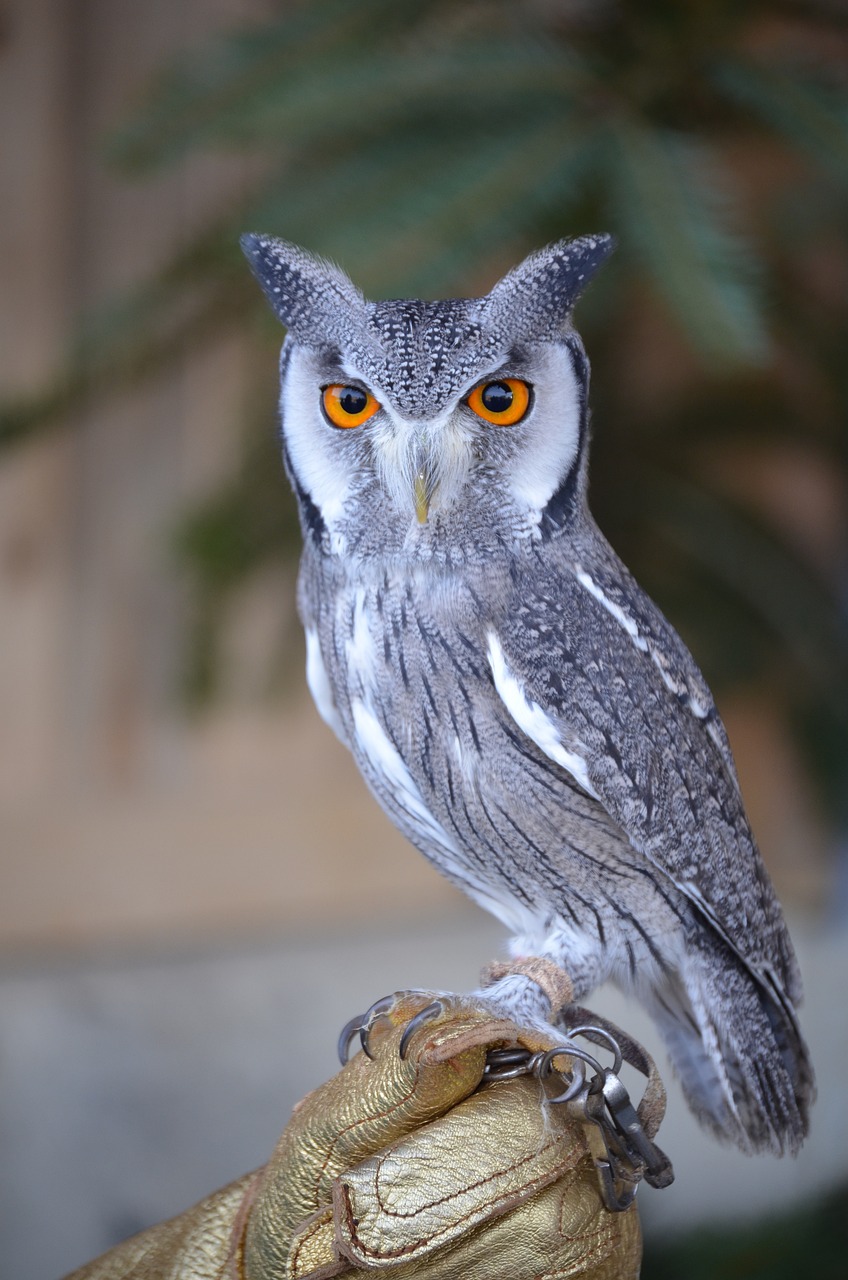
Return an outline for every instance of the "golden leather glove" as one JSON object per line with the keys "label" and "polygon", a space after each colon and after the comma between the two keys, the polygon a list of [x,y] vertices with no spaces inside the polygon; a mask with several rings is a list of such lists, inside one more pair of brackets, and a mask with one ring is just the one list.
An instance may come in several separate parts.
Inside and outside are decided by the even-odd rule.
{"label": "golden leather glove", "polygon": [[495,1018],[481,1006],[457,997],[442,998],[442,1012],[415,1029],[401,1058],[399,1048],[404,1027],[431,997],[404,993],[375,1026],[368,1041],[374,1060],[360,1053],[333,1078],[299,1103],[269,1163],[178,1217],[144,1232],[73,1274],[70,1280],[313,1280],[337,1276],[350,1280],[376,1268],[389,1280],[428,1277],[480,1280],[582,1277],[593,1280],[627,1280],[638,1277],[642,1242],[635,1204],[620,1213],[605,1208],[587,1125],[569,1106],[547,1103],[542,1082],[530,1076],[490,1081],[483,1078],[487,1052],[502,1045],[522,1045],[532,1052],[552,1047],[540,1034]]}

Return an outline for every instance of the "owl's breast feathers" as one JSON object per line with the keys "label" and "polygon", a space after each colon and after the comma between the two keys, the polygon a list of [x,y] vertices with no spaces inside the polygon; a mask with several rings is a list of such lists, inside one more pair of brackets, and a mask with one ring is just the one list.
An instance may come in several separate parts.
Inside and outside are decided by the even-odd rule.
{"label": "owl's breast feathers", "polygon": [[[300,595],[313,669],[310,683],[322,713],[354,751],[365,776],[396,823],[423,852],[481,901],[505,878],[511,900],[533,912],[569,878],[578,895],[587,887],[593,849],[612,873],[644,864],[672,896],[683,897],[782,1002],[799,998],[798,972],[786,928],[747,821],[727,740],[706,684],[681,640],[597,533],[581,547],[545,544],[522,552],[512,561],[466,576],[380,570],[365,578],[351,578],[342,566],[306,551]],[[316,679],[315,654],[323,655]]]}

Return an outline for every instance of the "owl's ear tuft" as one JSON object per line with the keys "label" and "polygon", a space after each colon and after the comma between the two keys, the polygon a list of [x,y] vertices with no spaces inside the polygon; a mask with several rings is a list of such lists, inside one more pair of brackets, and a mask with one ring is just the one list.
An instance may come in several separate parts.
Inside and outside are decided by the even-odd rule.
{"label": "owl's ear tuft", "polygon": [[336,327],[332,322],[351,310],[360,312],[364,306],[364,299],[345,273],[338,267],[286,241],[263,235],[246,234],[241,237],[240,244],[261,287],[277,316],[296,338],[307,343],[320,337],[325,342]]}
{"label": "owl's ear tuft", "polygon": [[615,249],[615,238],[607,234],[597,234],[556,242],[532,254],[500,280],[483,301],[484,312],[489,320],[521,331],[521,336],[542,338],[563,328],[569,321],[574,305],[598,269]]}

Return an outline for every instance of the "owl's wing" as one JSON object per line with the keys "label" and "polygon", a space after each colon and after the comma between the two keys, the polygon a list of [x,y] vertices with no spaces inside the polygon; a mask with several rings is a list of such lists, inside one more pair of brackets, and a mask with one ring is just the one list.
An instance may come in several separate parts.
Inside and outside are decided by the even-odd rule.
{"label": "owl's wing", "polygon": [[512,718],[548,757],[568,771],[623,829],[632,844],[691,901],[758,978],[794,998],[799,986],[794,955],[776,897],[766,874],[743,807],[729,745],[706,684],[682,641],[600,539],[596,550],[566,563],[542,546],[532,555],[528,571],[517,576],[514,599],[485,635],[494,687]]}

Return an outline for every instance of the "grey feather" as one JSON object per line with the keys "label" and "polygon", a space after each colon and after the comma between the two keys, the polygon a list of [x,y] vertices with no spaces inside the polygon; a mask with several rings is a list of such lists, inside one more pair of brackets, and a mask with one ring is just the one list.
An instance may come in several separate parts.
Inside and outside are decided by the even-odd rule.
{"label": "grey feather", "polygon": [[[727,737],[703,677],[677,634],[633,580],[595,526],[587,505],[588,363],[570,317],[579,292],[612,248],[602,236],[555,244],[526,260],[479,300],[366,302],[340,271],[281,241],[251,236],[246,247],[260,281],[289,332],[282,367],[281,401],[286,461],[306,533],[298,600],[309,641],[309,681],[319,708],[353,752],[370,788],[400,829],[441,870],[508,925],[516,952],[547,955],[569,971],[579,997],[609,978],[642,998],[659,1024],[692,1106],[703,1122],[744,1149],[796,1150],[806,1132],[814,1079],[795,1013],[801,986],[789,936],[746,817]],[[369,392],[379,404],[356,430],[339,430],[320,409],[322,389],[334,383]],[[512,426],[489,421],[468,401],[473,388],[492,384],[500,396],[526,385],[527,406]]]}

